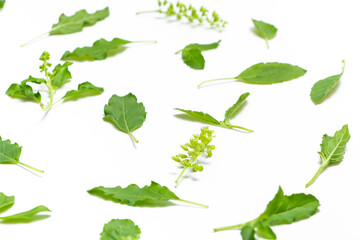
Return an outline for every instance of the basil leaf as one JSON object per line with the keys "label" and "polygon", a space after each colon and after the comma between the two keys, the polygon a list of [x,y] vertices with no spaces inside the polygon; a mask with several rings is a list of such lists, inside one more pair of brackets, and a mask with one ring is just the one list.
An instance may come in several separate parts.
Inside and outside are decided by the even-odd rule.
{"label": "basil leaf", "polygon": [[124,132],[128,134],[134,142],[139,142],[132,134],[133,131],[141,127],[146,118],[146,114],[145,109],[143,103],[138,103],[136,96],[131,93],[121,97],[114,94],[109,100],[108,105],[105,105],[104,110],[105,115],[104,120],[108,121],[115,125],[119,130]]}
{"label": "basil leaf", "polygon": [[67,93],[61,98],[68,101],[71,100],[75,100],[79,98],[90,96],[98,95],[104,92],[104,89],[100,87],[97,87],[92,84],[89,82],[85,82],[78,85],[78,90],[73,90],[65,92]]}
{"label": "basil leaf", "polygon": [[175,108],[175,109],[183,112],[197,119],[206,123],[218,126],[220,126],[220,122],[214,118],[210,115],[209,114],[198,111],[186,110],[178,108]]}
{"label": "basil leaf", "polygon": [[348,131],[348,126],[346,123],[338,132],[337,130],[332,138],[326,134],[322,137],[321,150],[319,153],[321,160],[321,165],[320,167],[314,176],[306,185],[306,187],[310,186],[314,182],[321,172],[323,172],[326,167],[330,164],[336,164],[342,161],[346,149],[346,145],[350,138],[349,129]]}
{"label": "basil leaf", "polygon": [[277,29],[274,25],[261,21],[253,19],[252,20],[255,27],[256,33],[262,38],[266,40],[267,48],[269,48],[268,40],[269,40],[273,39],[276,35],[277,31]]}
{"label": "basil leaf", "polygon": [[0,192],[0,212],[2,212],[2,211],[7,209],[13,205],[14,203],[14,196],[7,196],[4,194]]}
{"label": "basil leaf", "polygon": [[276,235],[273,231],[269,225],[265,225],[263,222],[259,221],[256,225],[257,232],[257,236],[261,238],[268,239],[277,239]]}
{"label": "basil leaf", "polygon": [[5,0],[0,0],[0,8],[1,10],[4,6],[5,2]]}
{"label": "basil leaf", "polygon": [[255,236],[255,232],[256,233],[254,228],[248,225],[245,225],[241,230],[241,235],[243,240],[256,240]]}
{"label": "basil leaf", "polygon": [[139,239],[141,232],[140,228],[136,225],[135,225],[133,221],[129,219],[114,219],[104,225],[103,231],[101,234],[101,240],[113,240],[117,239],[122,240],[135,240]]}
{"label": "basil leaf", "polygon": [[39,91],[35,93],[32,87],[26,84],[20,84],[12,83],[8,89],[7,88],[6,94],[10,97],[14,98],[27,99],[40,103],[41,101],[41,95],[39,92]]}
{"label": "basil leaf", "polygon": [[46,212],[46,211],[50,212],[50,210],[46,207],[42,205],[40,206],[38,206],[28,211],[23,212],[16,214],[10,216],[0,217],[0,220],[5,221],[30,221],[34,220],[38,213],[42,212]]}
{"label": "basil leaf", "polygon": [[330,93],[335,87],[338,83],[344,72],[345,64],[343,60],[343,65],[342,72],[339,74],[328,77],[324,79],[320,80],[313,85],[310,95],[312,100],[314,104],[318,104],[322,102]]}
{"label": "basil leaf", "polygon": [[229,121],[234,115],[239,110],[246,99],[249,95],[249,93],[245,93],[241,95],[235,104],[228,109],[225,114],[225,117],[224,122],[230,123],[229,122]]}
{"label": "basil leaf", "polygon": [[157,183],[152,181],[150,186],[145,186],[141,188],[134,184],[128,185],[125,189],[119,186],[112,188],[107,188],[102,186],[96,187],[88,191],[88,193],[98,196],[107,200],[110,200],[131,206],[136,206],[140,204],[146,204],[150,201],[163,201],[174,200],[181,201],[201,206],[208,207],[204,205],[195,203],[181,199],[166,187],[162,186]]}
{"label": "basil leaf", "polygon": [[92,14],[88,14],[86,10],[81,10],[77,12],[73,15],[68,17],[63,14],[59,17],[59,22],[53,25],[52,28],[49,33],[51,35],[66,34],[78,32],[82,31],[83,27],[94,25],[97,22],[104,19],[109,16],[109,11],[108,7],[107,7],[102,10],[99,10]]}
{"label": "basil leaf", "polygon": [[59,64],[54,67],[52,74],[52,80],[51,82],[52,86],[58,88],[62,86],[69,81],[72,77],[70,72],[68,69],[69,66],[72,65],[72,62],[65,62],[63,65]]}

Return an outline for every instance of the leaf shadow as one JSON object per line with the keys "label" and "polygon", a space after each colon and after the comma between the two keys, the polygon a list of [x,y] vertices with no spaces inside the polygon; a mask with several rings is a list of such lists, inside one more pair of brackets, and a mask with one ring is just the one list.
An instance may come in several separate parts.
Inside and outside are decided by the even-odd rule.
{"label": "leaf shadow", "polygon": [[27,223],[34,222],[49,218],[51,216],[49,215],[37,215],[35,216],[30,219],[18,219],[6,220],[2,220],[0,223],[3,224],[16,224]]}

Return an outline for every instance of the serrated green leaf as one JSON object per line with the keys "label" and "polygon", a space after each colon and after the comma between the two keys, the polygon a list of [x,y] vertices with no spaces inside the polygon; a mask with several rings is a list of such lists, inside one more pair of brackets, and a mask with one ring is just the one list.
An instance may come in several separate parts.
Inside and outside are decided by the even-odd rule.
{"label": "serrated green leaf", "polygon": [[43,171],[37,169],[21,162],[19,160],[21,152],[21,147],[16,143],[12,144],[9,140],[2,141],[1,135],[0,137],[0,164],[17,164],[22,165],[38,172],[44,173],[43,172]]}
{"label": "serrated green leaf", "polygon": [[277,29],[274,25],[261,21],[253,19],[252,20],[255,27],[256,33],[262,38],[266,40],[267,48],[269,47],[268,43],[268,39],[269,40],[273,39],[276,35],[277,31]]}
{"label": "serrated green leaf", "polygon": [[245,225],[241,230],[241,235],[243,240],[256,240],[255,236],[255,232],[256,233],[254,228],[248,225]]}
{"label": "serrated green leaf", "polygon": [[35,93],[32,87],[26,84],[16,84],[14,83],[7,89],[6,94],[10,97],[15,98],[26,99],[34,101],[38,103],[42,102],[41,101],[41,95],[39,92],[39,91]]}
{"label": "serrated green leaf", "polygon": [[97,87],[92,84],[89,82],[85,82],[78,85],[78,90],[74,90],[68,91],[66,93],[62,99],[67,100],[75,100],[79,98],[84,97],[98,95],[104,92],[104,89],[100,87]]}
{"label": "serrated green leaf", "polygon": [[73,33],[82,31],[83,27],[94,25],[97,22],[104,19],[109,16],[109,10],[107,6],[105,9],[96,11],[96,12],[92,14],[88,14],[86,10],[81,10],[77,12],[73,15],[68,17],[63,14],[59,17],[59,19],[58,23],[54,24],[52,27],[51,31],[49,33],[50,35],[65,34]]}
{"label": "serrated green leaf", "polygon": [[10,207],[14,204],[14,196],[7,196],[4,194],[0,192],[0,211],[1,213],[3,209],[6,209]]}
{"label": "serrated green leaf", "polygon": [[267,63],[259,63],[252,66],[248,68],[235,78],[239,80],[246,83],[257,84],[270,84],[279,83],[290,80],[298,78],[302,76],[307,72],[303,69],[297,66],[292,65],[284,63],[269,62]]}
{"label": "serrated green leaf", "polygon": [[102,38],[94,42],[92,46],[88,47],[76,48],[73,52],[67,51],[62,56],[61,60],[72,60],[76,61],[91,60],[101,60],[106,59],[111,52],[113,52],[126,44],[131,43],[132,42],[127,40],[116,38],[110,41],[108,41]]}
{"label": "serrated green leaf", "polygon": [[104,108],[104,113],[105,115],[104,120],[108,121],[112,123],[121,131],[125,132],[131,137],[133,141],[138,142],[131,133],[135,130],[141,127],[146,118],[146,114],[145,109],[143,103],[138,103],[136,96],[131,93],[121,97],[114,94],[109,100],[108,104]]}
{"label": "serrated green leaf", "polygon": [[310,95],[312,100],[314,104],[318,104],[322,102],[329,94],[335,87],[338,83],[343,74],[345,65],[344,61],[343,60],[343,65],[342,72],[339,74],[328,77],[324,79],[320,80],[313,85]]}
{"label": "serrated green leaf", "polygon": [[215,49],[219,46],[220,41],[209,44],[199,44],[195,43],[187,45],[184,49],[181,50],[176,53],[182,52],[182,56],[183,62],[191,68],[199,70],[204,69],[205,64],[205,60],[203,56],[202,55],[202,51],[205,51]]}
{"label": "serrated green leaf", "polygon": [[228,109],[225,114],[225,118],[224,121],[229,123],[229,121],[233,116],[240,108],[242,105],[242,104],[246,99],[249,95],[249,93],[245,93],[241,95],[235,104]]}
{"label": "serrated green leaf", "polygon": [[56,65],[54,69],[53,70],[52,75],[53,77],[51,83],[53,86],[58,88],[62,86],[69,81],[72,77],[70,72],[68,69],[69,66],[72,65],[72,62],[65,62],[65,63],[61,65],[61,64]]}
{"label": "serrated green leaf", "polygon": [[104,225],[103,231],[101,234],[101,240],[135,240],[139,239],[139,234],[140,236],[141,232],[140,228],[136,225],[135,225],[133,221],[129,219],[114,219]]}
{"label": "serrated green leaf", "polygon": [[175,108],[175,109],[183,112],[197,119],[206,123],[215,125],[219,126],[220,124],[221,123],[210,115],[209,114],[198,111],[186,110],[178,108]]}
{"label": "serrated green leaf", "polygon": [[45,212],[51,212],[48,208],[42,205],[40,206],[38,206],[28,211],[23,212],[16,214],[10,216],[0,217],[0,220],[5,221],[29,221],[33,220],[35,216],[37,216],[38,213]]}
{"label": "serrated green leaf", "polygon": [[310,186],[317,178],[321,172],[323,172],[326,167],[330,164],[333,164],[341,162],[345,153],[346,145],[350,138],[349,129],[347,123],[338,131],[336,131],[333,137],[328,136],[327,134],[323,135],[321,146],[321,152],[319,152],[321,159],[321,166],[313,177],[306,185],[306,187]]}

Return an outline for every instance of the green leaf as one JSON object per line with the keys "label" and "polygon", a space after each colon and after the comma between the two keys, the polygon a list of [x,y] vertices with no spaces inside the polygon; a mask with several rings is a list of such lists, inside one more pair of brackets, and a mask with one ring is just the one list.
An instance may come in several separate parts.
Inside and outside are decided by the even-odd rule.
{"label": "green leaf", "polygon": [[253,19],[252,20],[255,27],[256,33],[262,38],[266,40],[267,48],[269,48],[268,41],[269,40],[273,39],[276,35],[277,31],[277,29],[274,25]]}
{"label": "green leaf", "polygon": [[205,63],[204,57],[201,55],[202,51],[205,51],[215,49],[219,46],[220,41],[209,44],[199,44],[195,43],[187,45],[185,48],[177,52],[177,53],[182,52],[182,58],[185,64],[194,69],[195,69],[199,70],[204,69]]}
{"label": "green leaf", "polygon": [[51,212],[48,208],[42,205],[40,206],[38,206],[28,211],[23,212],[13,215],[4,217],[0,217],[0,220],[5,221],[29,221],[34,220],[38,213],[45,212]]}
{"label": "green leaf", "polygon": [[92,14],[88,14],[86,10],[81,10],[77,12],[73,15],[68,17],[63,14],[59,17],[59,22],[53,25],[51,30],[49,33],[50,35],[67,34],[78,32],[82,31],[83,27],[94,25],[97,22],[104,19],[109,16],[109,10],[107,6],[105,9],[96,11],[96,12]]}
{"label": "green leaf", "polygon": [[0,8],[1,10],[4,6],[5,2],[5,0],[0,0]]}
{"label": "green leaf", "polygon": [[133,131],[141,127],[146,118],[146,114],[145,109],[143,103],[138,103],[136,96],[131,93],[121,97],[114,94],[109,100],[108,105],[105,105],[104,110],[105,115],[104,120],[108,121],[112,123],[121,131],[125,132],[131,137],[133,141],[138,142],[132,134]]}
{"label": "green leaf", "polygon": [[127,40],[116,38],[110,41],[108,41],[102,38],[94,42],[92,46],[88,47],[76,48],[73,52],[67,51],[62,56],[61,60],[72,60],[76,61],[91,60],[103,60],[107,58],[112,52],[114,52],[121,47],[132,42]]}
{"label": "green leaf", "polygon": [[51,84],[55,87],[58,88],[62,86],[70,80],[72,76],[71,75],[70,71],[68,69],[69,66],[72,65],[72,62],[65,62],[65,63],[61,65],[61,64],[56,65],[54,69],[53,68]]}
{"label": "green leaf", "polygon": [[257,232],[257,236],[261,238],[268,239],[275,239],[277,238],[275,233],[273,231],[269,225],[265,225],[263,222],[259,221],[256,225]]}
{"label": "green leaf", "polygon": [[340,80],[341,76],[343,75],[345,66],[345,62],[343,60],[343,66],[342,71],[340,74],[331,76],[324,79],[320,80],[313,85],[310,95],[312,100],[314,104],[318,104],[322,102],[330,93],[333,90]]}
{"label": "green leaf", "polygon": [[252,227],[248,225],[245,225],[241,230],[241,235],[243,240],[256,240],[255,235],[255,229]]}
{"label": "green leaf", "polygon": [[196,119],[206,123],[225,128],[230,129],[236,128],[244,130],[249,132],[253,132],[254,131],[240,126],[232,125],[229,121],[232,116],[238,111],[241,106],[243,101],[249,96],[249,93],[243,93],[239,98],[235,104],[226,111],[225,116],[225,120],[223,121],[219,121],[217,120],[207,113],[205,113],[198,111],[186,110],[178,108],[175,108],[175,109],[183,112],[195,118]]}
{"label": "green leaf", "polygon": [[74,90],[68,91],[66,93],[62,99],[69,100],[75,100],[79,98],[90,96],[98,95],[104,92],[104,89],[100,87],[97,87],[92,84],[89,82],[85,82],[78,85],[78,90]]}
{"label": "green leaf", "polygon": [[114,219],[104,225],[103,231],[101,234],[101,240],[135,240],[139,239],[139,234],[140,236],[141,232],[140,228],[136,225],[135,225],[133,221],[129,219]]}
{"label": "green leaf", "polygon": [[176,200],[190,203],[200,205],[198,204],[187,201],[181,199],[166,187],[162,186],[157,183],[152,181],[150,186],[145,186],[141,188],[134,184],[128,185],[125,189],[119,186],[112,188],[107,188],[102,186],[96,187],[88,191],[88,193],[101,197],[107,200],[110,200],[131,206],[136,206],[136,205],[151,201],[161,201]]}
{"label": "green leaf", "polygon": [[14,83],[7,89],[6,93],[9,97],[35,101],[35,102],[40,103],[41,101],[41,95],[39,92],[39,91],[35,93],[32,87],[26,84],[18,84]]}
{"label": "green leaf", "polygon": [[20,156],[21,152],[21,148],[17,143],[13,144],[11,144],[10,140],[8,140],[2,141],[1,135],[0,137],[0,164],[15,164],[22,165],[31,169],[35,171],[43,173],[45,171],[42,171],[30,166],[19,161]]}
{"label": "green leaf", "polygon": [[248,68],[241,73],[237,76],[233,78],[225,78],[215,79],[204,81],[197,86],[199,87],[206,83],[223,80],[233,80],[235,79],[242,82],[252,84],[270,84],[279,83],[290,80],[298,78],[302,76],[307,72],[303,69],[297,66],[292,65],[284,63],[269,62],[267,63],[259,63],[252,66]]}
{"label": "green leaf", "polygon": [[314,176],[306,185],[306,187],[310,186],[316,179],[319,175],[329,164],[336,164],[341,162],[345,153],[346,147],[346,145],[350,138],[349,129],[348,131],[348,126],[347,124],[343,126],[341,130],[335,132],[334,136],[332,137],[331,137],[326,134],[323,136],[321,146],[321,152],[319,152],[319,154],[321,158],[321,165],[320,167]]}
{"label": "green leaf", "polygon": [[14,203],[14,196],[7,196],[4,194],[0,192],[0,212],[4,209],[6,209],[13,205]]}

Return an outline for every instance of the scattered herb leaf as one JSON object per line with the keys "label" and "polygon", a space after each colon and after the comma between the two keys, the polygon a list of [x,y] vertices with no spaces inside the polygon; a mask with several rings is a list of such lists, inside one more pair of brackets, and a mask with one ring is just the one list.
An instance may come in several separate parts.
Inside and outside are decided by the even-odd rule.
{"label": "scattered herb leaf", "polygon": [[225,118],[222,122],[217,120],[207,113],[200,112],[198,111],[186,110],[178,108],[175,108],[175,109],[183,112],[197,119],[206,123],[225,128],[231,129],[236,128],[244,130],[249,132],[253,132],[254,131],[243,127],[232,125],[230,122],[230,120],[233,116],[240,108],[245,99],[249,96],[249,93],[243,93],[239,98],[235,104],[227,110],[225,114]]}
{"label": "scattered herb leaf", "polygon": [[5,0],[0,0],[0,8],[1,10],[4,6],[5,2]]}
{"label": "scattered herb leaf", "polygon": [[323,172],[326,167],[331,164],[337,164],[341,162],[343,158],[346,149],[346,145],[350,138],[349,129],[347,124],[342,127],[342,130],[336,131],[333,137],[331,137],[326,134],[323,135],[321,146],[321,150],[319,153],[321,160],[321,165],[320,167],[314,176],[305,186],[308,187],[315,181],[321,172]]}
{"label": "scattered herb leaf", "polygon": [[288,224],[308,218],[314,215],[317,211],[320,205],[318,200],[311,194],[307,195],[303,193],[295,194],[289,195],[291,196],[284,195],[283,191],[280,186],[277,193],[275,196],[268,204],[265,211],[257,218],[251,221],[241,224],[225,227],[216,228],[214,231],[218,231],[234,229],[241,229],[241,235],[243,240],[254,240],[256,235],[261,238],[268,239],[276,239],[276,236],[271,227],[272,226],[284,224]]}
{"label": "scattered herb leaf", "polygon": [[5,221],[29,221],[34,220],[34,217],[37,216],[38,213],[47,211],[50,212],[50,211],[47,207],[40,205],[42,206],[38,206],[28,211],[23,212],[9,216],[4,217],[0,217],[0,220]]}
{"label": "scattered herb leaf", "polygon": [[173,160],[179,163],[183,166],[183,170],[175,181],[176,185],[180,179],[185,172],[188,168],[192,168],[196,173],[197,171],[202,172],[203,168],[199,161],[201,156],[208,157],[212,157],[212,152],[215,148],[215,146],[210,144],[214,136],[212,131],[207,127],[203,127],[200,134],[195,134],[192,139],[191,137],[190,142],[180,146],[187,154],[178,154],[172,157]]}
{"label": "scattered herb leaf", "polygon": [[4,194],[0,192],[0,212],[4,209],[8,208],[14,204],[14,196],[7,196]]}
{"label": "scattered herb leaf", "polygon": [[342,72],[339,74],[328,77],[324,79],[320,80],[313,85],[310,95],[312,100],[314,104],[318,104],[322,102],[334,88],[338,83],[340,79],[344,72],[345,64],[344,60],[343,62],[342,60],[343,65]]}
{"label": "scattered herb leaf", "polygon": [[252,20],[255,27],[256,32],[261,38],[265,39],[267,46],[268,49],[269,47],[269,45],[268,40],[269,40],[273,39],[276,35],[277,31],[277,29],[274,25],[257,20],[253,19]]}
{"label": "scattered herb leaf", "polygon": [[133,221],[129,219],[114,219],[104,225],[103,231],[101,234],[101,240],[113,240],[117,239],[122,240],[135,240],[139,239],[141,232],[140,228],[136,225],[135,225]]}
{"label": "scattered herb leaf", "polygon": [[137,98],[131,93],[121,97],[114,94],[109,100],[108,105],[105,105],[104,110],[105,115],[104,120],[108,121],[115,125],[120,131],[127,133],[134,142],[138,143],[138,140],[133,136],[132,132],[137,129],[141,127],[146,118],[146,114],[144,105],[140,101],[140,103],[137,102]]}
{"label": "scattered herb leaf", "polygon": [[[59,64],[55,66],[51,73],[48,69],[52,64],[48,62],[50,54],[46,51],[41,54],[40,60],[44,63],[40,67],[40,72],[44,72],[46,78],[35,78],[31,76],[27,79],[22,81],[21,84],[12,84],[5,93],[12,98],[21,98],[25,100],[29,100],[34,101],[40,104],[41,108],[45,111],[49,111],[55,104],[64,99],[70,97],[75,97],[79,98],[89,96],[92,94],[84,94],[87,93],[93,93],[92,95],[99,94],[103,92],[102,88],[95,87],[95,86],[88,82],[83,83],[79,85],[78,90],[68,91],[65,96],[58,101],[54,102],[54,96],[58,88],[62,87],[65,84],[71,80],[71,74],[67,68],[73,63],[69,62],[65,62],[63,65]],[[44,84],[48,90],[49,97],[49,101],[46,105],[41,102],[42,97],[38,90],[35,94],[32,87],[28,83],[40,84]]]}
{"label": "scattered herb leaf", "polygon": [[81,97],[88,96],[98,95],[104,92],[104,89],[100,87],[97,87],[92,84],[89,82],[85,82],[78,85],[78,90],[73,90],[66,92],[66,93],[62,99],[65,100],[69,101],[70,100],[75,100]]}
{"label": "scattered herb leaf", "polygon": [[131,206],[135,206],[138,204],[144,203],[148,201],[162,201],[175,200],[184,202],[204,207],[208,208],[208,206],[201,204],[196,203],[181,199],[166,187],[162,186],[157,183],[152,181],[150,186],[145,186],[141,188],[134,184],[128,185],[125,189],[119,186],[112,188],[107,188],[102,186],[96,187],[87,192],[91,194],[105,199],[110,200]]}
{"label": "scattered herb leaf", "polygon": [[155,10],[139,12],[136,14],[151,13],[157,13],[164,14],[168,17],[172,17],[176,16],[177,20],[186,19],[190,22],[189,23],[197,22],[201,24],[206,21],[210,26],[212,28],[216,29],[221,32],[225,27],[228,22],[220,18],[218,14],[214,11],[210,15],[208,10],[204,7],[202,7],[198,10],[191,5],[187,6],[185,4],[178,2],[175,5],[167,0],[162,1],[158,0],[159,9]]}
{"label": "scattered herb leaf", "polygon": [[62,56],[61,60],[69,60],[78,61],[91,60],[89,61],[96,60],[104,60],[110,55],[114,54],[119,53],[123,46],[130,43],[156,43],[156,41],[130,41],[122,39],[116,38],[110,41],[108,41],[102,38],[94,42],[92,46],[88,47],[76,48],[73,52],[67,51]]}
{"label": "scattered herb leaf", "polygon": [[269,62],[267,63],[259,63],[252,66],[248,68],[241,73],[237,76],[232,78],[225,78],[209,80],[203,82],[198,85],[198,87],[206,83],[215,81],[224,80],[236,80],[247,83],[254,84],[270,84],[279,83],[290,80],[298,78],[302,76],[307,72],[303,69],[297,66],[292,65],[284,63]]}
{"label": "scattered herb leaf", "polygon": [[94,13],[90,14],[84,9],[77,12],[73,15],[69,17],[63,14],[59,18],[59,22],[53,25],[51,30],[37,37],[22,45],[24,46],[37,39],[45,35],[51,35],[68,34],[82,31],[84,27],[93,25],[97,22],[102,20],[109,16],[109,8],[107,7],[102,10],[99,10]]}
{"label": "scattered herb leaf", "polygon": [[199,70],[204,69],[205,63],[204,56],[203,58],[202,51],[205,51],[215,49],[219,46],[220,41],[209,44],[190,44],[185,47],[181,50],[180,49],[176,54],[182,53],[182,58],[184,63],[190,67]]}
{"label": "scattered herb leaf", "polygon": [[40,173],[44,173],[44,171],[40,170],[28,165],[21,162],[19,160],[22,148],[16,143],[15,144],[11,144],[10,140],[8,140],[2,141],[1,136],[0,138],[0,164],[16,164],[24,166],[30,169]]}

